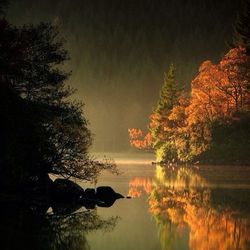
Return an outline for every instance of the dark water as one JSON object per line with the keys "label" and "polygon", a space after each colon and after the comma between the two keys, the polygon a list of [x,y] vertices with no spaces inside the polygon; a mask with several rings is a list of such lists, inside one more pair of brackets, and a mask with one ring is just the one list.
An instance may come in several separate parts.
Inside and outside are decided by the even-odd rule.
{"label": "dark water", "polygon": [[195,167],[167,167],[153,166],[149,163],[153,160],[147,156],[131,157],[115,155],[119,168],[124,173],[116,177],[104,172],[97,185],[110,185],[115,191],[125,195],[129,195],[134,198],[117,200],[113,206],[109,208],[98,207],[93,210],[80,209],[77,213],[71,215],[57,216],[50,213],[45,216],[31,213],[24,209],[10,207],[6,209],[1,208],[1,222],[0,229],[1,249],[82,249],[106,250],[132,249],[137,250],[195,249],[199,250],[214,249],[250,249],[250,168],[241,166],[204,166],[199,168]]}

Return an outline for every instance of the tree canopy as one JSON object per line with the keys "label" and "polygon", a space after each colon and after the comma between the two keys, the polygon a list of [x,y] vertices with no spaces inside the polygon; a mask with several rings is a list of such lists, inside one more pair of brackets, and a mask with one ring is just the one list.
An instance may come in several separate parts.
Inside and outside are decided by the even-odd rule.
{"label": "tree canopy", "polygon": [[[213,157],[220,163],[227,162],[227,158],[231,162],[249,162],[249,130],[246,125],[249,121],[250,103],[250,90],[249,86],[250,78],[250,58],[245,47],[237,47],[230,50],[222,58],[218,64],[214,64],[210,61],[205,61],[201,64],[198,74],[192,82],[190,96],[182,92],[175,98],[175,102],[170,106],[170,109],[166,108],[164,114],[154,113],[150,116],[149,129],[149,135],[143,138],[143,132],[131,134],[131,145],[142,149],[144,145],[150,145],[155,151],[157,161],[169,162],[174,160],[183,162],[203,159],[213,161]],[[224,142],[219,139],[218,132],[224,130]],[[155,141],[160,144],[159,151],[155,150]],[[171,98],[167,95],[164,102],[168,103]],[[146,138],[151,138],[150,142],[144,143]],[[215,154],[215,147],[220,154]],[[238,134],[236,137],[236,130]],[[173,97],[175,93],[171,95]]]}
{"label": "tree canopy", "polygon": [[[129,129],[130,140],[130,144],[134,147],[141,149],[151,147],[155,152],[157,161],[164,162],[171,162],[175,161],[180,162],[199,161],[208,163],[236,163],[249,164],[249,149],[250,133],[248,124],[250,119],[250,63],[249,44],[250,32],[249,27],[250,1],[246,0],[244,4],[243,12],[240,13],[234,26],[233,42],[233,46],[221,59],[218,64],[214,64],[208,60],[202,62],[199,68],[197,76],[192,80],[190,93],[178,92],[174,83],[174,71],[171,65],[168,75],[165,79],[157,107],[150,117],[149,126],[149,132],[144,136],[143,132],[139,129]],[[161,145],[155,151],[157,145]]]}
{"label": "tree canopy", "polygon": [[5,183],[22,183],[32,178],[38,179],[49,173],[59,174],[65,177],[74,177],[93,181],[102,169],[115,169],[115,165],[111,162],[102,162],[96,161],[90,157],[88,152],[92,139],[91,133],[88,128],[88,122],[83,114],[83,103],[72,100],[71,96],[74,90],[64,83],[69,79],[70,73],[63,69],[63,65],[69,58],[68,52],[64,48],[64,41],[60,36],[57,28],[50,23],[41,23],[35,26],[31,24],[20,27],[15,27],[9,24],[5,19],[0,19],[0,69],[1,103],[0,110],[3,121],[0,132],[1,144],[0,152],[1,178],[5,179]]}

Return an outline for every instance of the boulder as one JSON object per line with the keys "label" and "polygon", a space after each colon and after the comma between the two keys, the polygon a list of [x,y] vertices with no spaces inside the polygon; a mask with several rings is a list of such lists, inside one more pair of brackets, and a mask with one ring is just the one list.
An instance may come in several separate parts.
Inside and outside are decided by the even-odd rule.
{"label": "boulder", "polygon": [[97,187],[96,192],[96,197],[101,200],[103,201],[111,199],[116,199],[123,198],[125,197],[120,194],[115,192],[111,187],[107,186],[99,186],[101,187]]}
{"label": "boulder", "polygon": [[91,188],[87,188],[84,193],[84,194],[83,198],[91,200],[95,200],[96,198],[96,194],[95,189]]}
{"label": "boulder", "polygon": [[96,189],[96,198],[102,202],[96,205],[103,207],[108,207],[112,206],[117,199],[123,198],[125,197],[120,194],[115,192],[111,187],[107,186],[101,186]]}
{"label": "boulder", "polygon": [[121,194],[115,192],[111,187],[107,186],[96,187],[98,188],[96,190],[92,188],[88,188],[84,191],[79,185],[69,180],[65,179],[56,179],[53,183],[52,187],[52,191],[53,209],[58,213],[64,213],[69,211],[73,208],[78,207],[78,205],[86,207],[88,209],[93,209],[96,205],[102,207],[108,207],[112,206],[117,199],[124,198]]}
{"label": "boulder", "polygon": [[74,200],[77,201],[81,199],[84,194],[84,191],[81,186],[67,179],[61,179],[57,178],[53,183],[52,188],[52,195],[54,199],[64,200],[66,201],[70,200]]}

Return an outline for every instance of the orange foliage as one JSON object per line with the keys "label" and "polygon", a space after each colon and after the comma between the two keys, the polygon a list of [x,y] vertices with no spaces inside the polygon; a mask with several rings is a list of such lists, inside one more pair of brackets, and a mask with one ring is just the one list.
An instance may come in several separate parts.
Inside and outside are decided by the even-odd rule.
{"label": "orange foliage", "polygon": [[188,109],[189,115],[189,122],[193,123],[199,120],[205,120],[212,121],[218,118],[229,118],[236,111],[244,111],[249,110],[250,93],[247,84],[249,84],[250,74],[249,70],[250,64],[250,58],[246,54],[246,48],[234,48],[229,51],[222,59],[218,65],[213,65],[209,60],[202,63],[200,67],[198,76],[192,81],[191,90],[191,103]]}
{"label": "orange foliage", "polygon": [[220,69],[227,75],[227,79],[226,86],[223,86],[222,91],[224,91],[229,99],[234,103],[234,109],[237,111],[250,111],[250,93],[249,89],[250,85],[250,58],[246,52],[246,48],[242,47],[238,47],[230,50],[222,59],[219,64]]}
{"label": "orange foliage", "polygon": [[[166,169],[162,168],[161,175],[156,175],[156,180],[153,181],[146,178],[136,178],[130,181],[130,192],[137,190],[137,194],[141,195],[144,190],[149,196],[148,201],[149,207],[149,211],[152,215],[159,231],[158,233],[161,243],[162,249],[169,249],[174,240],[181,238],[184,232],[188,232],[189,236],[188,239],[189,248],[194,250],[207,249],[225,250],[228,249],[248,249],[248,245],[250,241],[250,219],[249,215],[242,215],[237,210],[233,210],[230,206],[221,206],[218,210],[211,205],[211,195],[208,182],[200,176],[198,172],[187,168],[170,168]],[[185,228],[190,230],[184,230]]]}
{"label": "orange foliage", "polygon": [[190,151],[192,155],[198,155],[207,149],[211,140],[211,123],[216,120],[228,120],[233,119],[233,114],[237,111],[249,111],[250,92],[248,87],[250,76],[249,68],[250,58],[246,54],[245,48],[234,48],[229,51],[222,59],[219,64],[215,65],[208,61],[203,62],[200,67],[198,76],[192,81],[190,103],[186,110],[187,120],[187,132],[189,136]]}
{"label": "orange foliage", "polygon": [[130,179],[129,186],[129,191],[128,196],[135,197],[140,197],[142,195],[142,191],[143,191],[147,194],[149,194],[151,193],[153,188],[152,181],[150,179],[146,178],[135,178],[131,180]]}
{"label": "orange foliage", "polygon": [[150,148],[159,148],[166,149],[161,145],[168,143],[168,153],[182,161],[188,161],[207,150],[211,141],[211,126],[214,121],[219,120],[223,122],[229,122],[234,119],[235,112],[250,112],[250,56],[246,54],[246,49],[242,47],[238,47],[230,50],[221,60],[218,64],[214,64],[210,61],[205,61],[201,64],[198,74],[191,84],[191,92],[189,100],[182,92],[177,99],[172,109],[162,113],[152,113],[149,119],[149,132],[144,136],[141,130],[137,129],[129,129],[130,139],[130,144],[135,147],[141,149]]}
{"label": "orange foliage", "polygon": [[148,132],[145,136],[142,131],[142,130],[135,128],[130,128],[132,129],[128,129],[128,131],[130,138],[130,145],[136,148],[141,149],[149,149],[151,148],[152,138],[150,133]]}

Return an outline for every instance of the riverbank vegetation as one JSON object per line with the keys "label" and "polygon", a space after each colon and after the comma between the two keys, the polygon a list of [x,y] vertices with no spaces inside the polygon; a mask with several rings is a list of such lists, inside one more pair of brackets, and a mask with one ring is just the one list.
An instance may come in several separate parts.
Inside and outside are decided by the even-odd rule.
{"label": "riverbank vegetation", "polygon": [[175,80],[175,68],[171,64],[168,71],[165,75],[159,99],[157,104],[149,118],[148,131],[145,133],[140,129],[135,128],[129,129],[130,143],[133,147],[140,149],[153,150],[156,156],[156,161],[165,163],[172,162],[193,162],[227,164],[250,164],[249,150],[250,140],[250,130],[249,126],[250,118],[250,56],[249,51],[250,47],[250,38],[249,34],[250,30],[250,6],[249,1],[246,5],[245,12],[240,15],[236,23],[232,48],[224,55],[218,63],[213,63],[207,60],[200,64],[197,76],[192,80],[190,91],[183,91]]}

